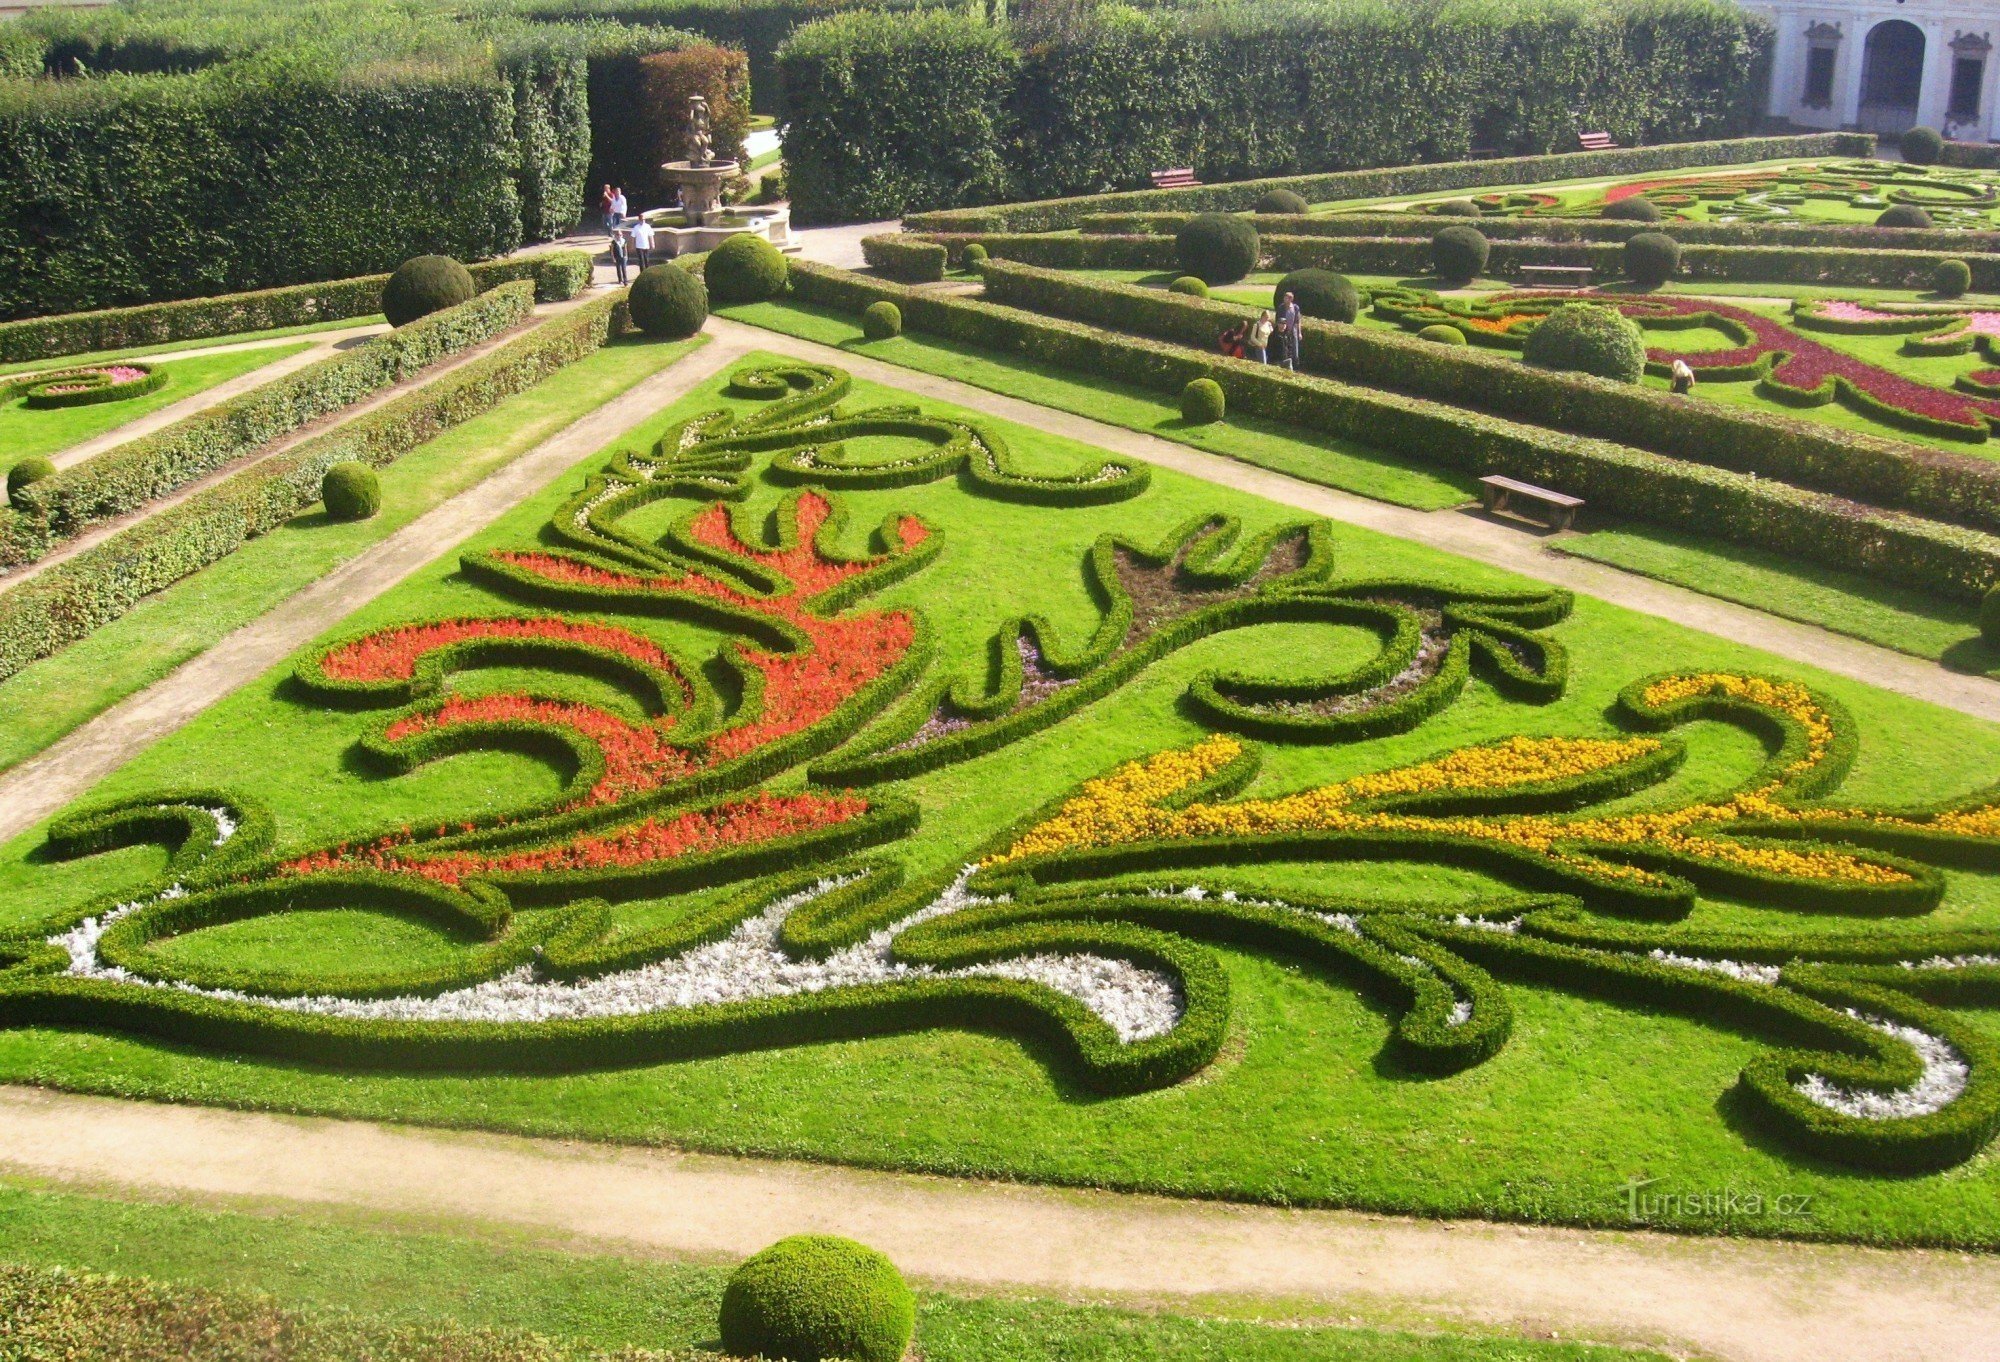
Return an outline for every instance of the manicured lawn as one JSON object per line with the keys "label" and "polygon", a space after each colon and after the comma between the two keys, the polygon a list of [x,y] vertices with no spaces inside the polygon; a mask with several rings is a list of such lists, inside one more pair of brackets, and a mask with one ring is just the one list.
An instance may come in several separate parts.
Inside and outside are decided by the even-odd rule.
{"label": "manicured lawn", "polygon": [[295,326],[165,342],[149,345],[0,364],[0,376],[54,367],[66,367],[144,357],[156,354],[202,349],[240,343],[310,335],[327,331],[382,324],[386,320],[379,314]]}
{"label": "manicured lawn", "polygon": [[[26,1028],[0,1033],[0,1079],[164,1098],[815,1158],[870,1165],[1294,1203],[1578,1223],[1625,1224],[1628,1179],[1811,1197],[1811,1215],[1782,1219],[1690,1209],[1671,1229],[2000,1246],[2000,1170],[1986,1157],[1937,1173],[1888,1178],[1807,1157],[1743,1124],[1735,1094],[1744,1065],[1769,1052],[1770,1037],[1716,1025],[1708,1012],[1609,1002],[1559,987],[1508,982],[1512,1034],[1494,1057],[1443,1078],[1419,1075],[1385,1051],[1385,1007],[1319,967],[1254,949],[1215,947],[1230,1002],[1222,1055],[1197,1079],[1121,1098],[1085,1090],[1043,1045],[950,1028],[552,1075],[345,1072],[80,1030]],[[1548,633],[1569,648],[1567,687],[1547,705],[1509,700],[1482,680],[1411,732],[1337,744],[1269,742],[1250,796],[1293,793],[1513,735],[1610,736],[1606,711],[1621,688],[1653,672],[1721,669],[1797,678],[1855,714],[1860,751],[1840,799],[1898,808],[1986,787],[2000,758],[2000,728],[1587,599]],[[868,529],[913,514],[936,536],[937,557],[856,608],[916,611],[931,629],[940,677],[986,676],[1002,625],[1033,611],[1054,638],[1078,639],[1101,619],[1082,564],[1102,533],[1156,545],[1193,520],[1222,512],[1253,534],[1293,520],[1281,507],[1158,469],[1142,496],[1096,506],[1040,506],[990,496],[958,478],[833,493],[847,517],[831,547],[857,553]],[[134,796],[199,781],[268,806],[285,850],[522,809],[557,796],[566,771],[522,749],[482,748],[390,778],[356,756],[355,742],[381,728],[383,710],[331,709],[299,697],[285,666],[247,685],[104,781],[91,799]],[[1169,655],[1071,718],[992,752],[889,787],[921,808],[922,825],[890,848],[914,880],[965,865],[1006,828],[1121,762],[1196,743],[1212,731],[1181,698],[1198,673],[1218,666],[1281,679],[1337,674],[1377,655],[1376,636],[1359,626],[1291,621],[1224,629]],[[1309,892],[1448,910],[1503,887],[1489,874],[1430,860],[1309,859],[1223,866],[1201,880],[1251,896]],[[358,613],[337,632],[521,609],[458,570],[461,550],[545,548],[549,515],[583,486],[586,464]],[[37,922],[146,879],[163,853],[142,847],[61,864],[35,859],[38,832],[0,848],[0,926]],[[1415,544],[1336,524],[1328,531],[1340,579],[1469,588],[1529,585]],[[1670,950],[1691,933],[1719,930],[1792,947],[1858,929],[1854,917],[1715,894],[1650,938]],[[1702,721],[1686,726],[1687,762],[1635,805],[1708,797],[1748,779],[1766,753],[1743,727]],[[2000,924],[2000,874],[1953,868],[1943,905],[1920,915],[1869,918],[1865,929],[1880,943]],[[179,961],[254,965],[298,947],[316,924],[307,914],[289,936],[275,926],[191,934],[174,945]],[[1032,430],[991,422],[1025,474],[1054,477],[1093,464],[1092,451]],[[710,658],[730,635],[691,620],[621,613],[619,623],[685,659]],[[617,443],[642,450],[674,421],[719,406],[756,408],[718,378]],[[626,934],[689,913],[713,897],[640,895],[611,904],[613,931]],[[758,476],[735,518],[746,534],[765,524],[787,491]],[[620,521],[642,541],[666,532],[692,507],[669,498]],[[908,437],[869,434],[848,441],[846,458],[863,464],[910,457]],[[505,669],[466,671],[452,687],[469,698],[521,690],[523,678]],[[315,950],[395,943],[344,918]],[[852,409],[909,403],[893,388],[856,381]],[[1964,1026],[2000,1038],[2000,1014],[1968,1007],[1955,1014]],[[589,702],[636,720],[635,698],[592,691]],[[959,420],[971,414],[924,401],[925,412]]]}
{"label": "manicured lawn", "polygon": [[[0,406],[0,463],[10,464],[20,458],[54,453],[114,429],[168,405],[182,401],[220,384],[308,348],[302,343],[172,361],[156,367],[171,376],[166,384],[156,391],[120,401],[44,409],[30,409],[18,398]],[[40,367],[74,367],[66,360],[61,365]]]}
{"label": "manicured lawn", "polygon": [[1475,490],[1473,481],[1349,441],[1308,434],[1276,422],[1236,417],[1215,426],[1191,426],[1181,418],[1177,402],[1162,394],[1103,378],[1080,378],[1074,372],[914,332],[882,342],[866,341],[853,317],[830,310],[789,302],[749,304],[720,310],[723,316],[920,371],[930,373],[1220,454],[1304,480],[1417,509],[1438,509],[1471,500]]}
{"label": "manicured lawn", "polygon": [[337,523],[310,512],[153,597],[78,643],[0,682],[0,705],[10,717],[0,728],[0,770],[30,757],[98,713],[150,684],[310,583],[684,354],[691,346],[632,341],[616,343],[382,469],[383,510],[371,520]]}
{"label": "manicured lawn", "polygon": [[[726,1267],[562,1252],[440,1232],[395,1231],[308,1212],[267,1215],[121,1202],[73,1193],[0,1184],[0,1235],[6,1261],[130,1275],[217,1291],[262,1293],[288,1308],[343,1308],[375,1321],[414,1324],[440,1322],[534,1332],[588,1347],[712,1350]],[[1273,1324],[1133,1311],[1020,1297],[973,1297],[920,1291],[917,1342],[928,1362],[1364,1362],[1647,1362],[1660,1355],[1583,1344]]]}

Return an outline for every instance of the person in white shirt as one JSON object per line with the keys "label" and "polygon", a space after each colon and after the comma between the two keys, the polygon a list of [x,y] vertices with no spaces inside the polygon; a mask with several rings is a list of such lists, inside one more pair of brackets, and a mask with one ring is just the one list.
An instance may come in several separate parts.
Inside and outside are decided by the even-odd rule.
{"label": "person in white shirt", "polygon": [[1251,324],[1246,334],[1246,349],[1250,357],[1261,363],[1268,363],[1268,346],[1276,327],[1272,312],[1268,309],[1261,312],[1257,319]]}
{"label": "person in white shirt", "polygon": [[642,217],[636,220],[630,232],[631,244],[639,267],[642,271],[649,266],[649,253],[654,243],[655,229]]}
{"label": "person in white shirt", "polygon": [[614,224],[622,223],[628,213],[628,201],[622,187],[614,187],[612,195],[610,209],[611,217]]}
{"label": "person in white shirt", "polygon": [[1695,386],[1696,376],[1692,368],[1682,359],[1676,357],[1671,367],[1671,391],[1678,395],[1689,395]]}

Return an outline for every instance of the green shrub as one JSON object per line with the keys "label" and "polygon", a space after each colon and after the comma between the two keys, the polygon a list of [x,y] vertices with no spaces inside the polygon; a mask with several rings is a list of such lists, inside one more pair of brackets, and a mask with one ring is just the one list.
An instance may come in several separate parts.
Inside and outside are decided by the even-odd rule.
{"label": "green shrub", "polygon": [[1900,139],[1900,149],[1904,160],[1912,164],[1929,166],[1938,163],[1944,150],[1945,140],[1937,129],[1919,126],[1910,129],[1903,133]]}
{"label": "green shrub", "polygon": [[1433,206],[1432,211],[1438,215],[1477,218],[1482,216],[1482,210],[1471,198],[1457,198],[1439,202]]}
{"label": "green shrub", "polygon": [[900,233],[888,233],[865,238],[862,244],[864,259],[870,267],[889,277],[905,283],[937,282],[943,280],[948,264],[948,252],[944,247],[916,236]]}
{"label": "green shrub", "polygon": [[675,264],[665,263],[650,266],[640,272],[630,287],[628,306],[633,324],[648,335],[677,339],[693,336],[702,328],[709,312],[708,291],[701,279]]}
{"label": "green shrub", "polygon": [[1911,204],[1894,204],[1879,215],[1875,225],[1879,227],[1905,229],[1931,229],[1934,224],[1930,214],[1922,207]]}
{"label": "green shrub", "polygon": [[1982,636],[1988,643],[2000,646],[2000,585],[1987,591],[1981,600],[1979,614],[1979,625]]}
{"label": "green shrub", "polygon": [[1222,420],[1225,413],[1226,403],[1224,391],[1214,379],[1204,377],[1192,380],[1184,386],[1179,400],[1183,420],[1190,424],[1211,424]]}
{"label": "green shrub", "polygon": [[1943,297],[1954,298],[1961,296],[1969,289],[1971,282],[1971,269],[1963,259],[1948,259],[1938,263],[1935,270],[1932,287],[1936,293]]}
{"label": "green shrub", "polygon": [[1279,308],[1286,292],[1292,293],[1303,315],[1343,323],[1354,323],[1360,308],[1360,296],[1354,284],[1344,276],[1324,269],[1309,268],[1290,272],[1273,289],[1273,309]]}
{"label": "green shrub", "polygon": [[902,318],[900,309],[893,303],[885,300],[869,304],[864,310],[862,316],[862,329],[866,339],[878,341],[896,337],[902,333]]}
{"label": "green shrub", "polygon": [[1626,240],[1623,253],[1625,276],[1642,287],[1657,288],[1678,273],[1681,253],[1679,243],[1672,237],[1660,232],[1639,232]]}
{"label": "green shrub", "polygon": [[782,253],[765,238],[746,232],[730,237],[709,254],[703,268],[703,278],[711,300],[720,305],[765,301],[783,293],[789,267]]}
{"label": "green shrub", "polygon": [[1174,279],[1168,286],[1169,291],[1188,296],[1206,298],[1211,294],[1207,284],[1201,279],[1192,275],[1184,275]]}
{"label": "green shrub", "polygon": [[1585,373],[1625,383],[1637,383],[1644,371],[1646,360],[1644,338],[1637,324],[1611,307],[1573,302],[1555,309],[1529,333],[1522,351],[1525,361],[1546,368]]}
{"label": "green shrub", "polygon": [[1416,334],[1421,339],[1447,345],[1462,346],[1467,345],[1467,339],[1464,334],[1458,327],[1443,323],[1435,323],[1421,328]]}
{"label": "green shrub", "polygon": [[1439,230],[1432,238],[1432,265],[1438,277],[1450,283],[1467,283],[1477,278],[1485,269],[1490,253],[1490,242],[1480,231],[1468,225],[1453,225]]}
{"label": "green shrub", "polygon": [[323,475],[321,484],[322,500],[329,518],[336,521],[357,521],[371,518],[380,510],[381,494],[378,476],[372,466],[356,461],[345,461],[331,465]]}
{"label": "green shrub", "polygon": [[400,327],[427,315],[459,305],[475,296],[478,290],[469,272],[458,261],[442,255],[426,255],[408,260],[392,273],[382,288],[381,310],[392,326]]}
{"label": "green shrub", "polygon": [[733,1354],[797,1362],[850,1359],[854,1362],[900,1362],[911,1341],[915,1319],[914,1297],[893,1264],[883,1255],[851,1240],[828,1235],[800,1235],[786,1238],[744,1261],[729,1278],[721,1304],[719,1330],[724,1349]]}
{"label": "green shrub", "polygon": [[1599,216],[1608,219],[1652,223],[1660,222],[1662,215],[1656,203],[1641,195],[1636,194],[1606,205]]}
{"label": "green shrub", "polygon": [[1252,207],[1257,214],[1281,215],[1302,215],[1309,212],[1310,205],[1301,195],[1289,190],[1280,188],[1270,190],[1259,196]]}
{"label": "green shrub", "polygon": [[1175,255],[1181,269],[1211,285],[1231,283],[1242,279],[1256,268],[1260,258],[1260,242],[1255,226],[1245,218],[1232,214],[1207,213],[1196,215],[1181,226],[1175,237]]}
{"label": "green shrub", "polygon": [[966,268],[974,268],[988,260],[990,256],[986,247],[982,243],[974,242],[965,247],[961,257]]}
{"label": "green shrub", "polygon": [[21,459],[10,467],[6,476],[6,489],[11,502],[17,493],[28,486],[53,476],[57,470],[53,461],[46,456],[36,455]]}

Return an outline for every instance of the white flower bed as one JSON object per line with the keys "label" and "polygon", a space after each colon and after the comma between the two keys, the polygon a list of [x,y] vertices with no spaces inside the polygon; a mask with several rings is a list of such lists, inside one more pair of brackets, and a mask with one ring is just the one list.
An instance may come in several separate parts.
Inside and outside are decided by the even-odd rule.
{"label": "white flower bed", "polygon": [[1922,1073],[1915,1086],[1890,1092],[1867,1089],[1844,1089],[1815,1073],[1795,1084],[1796,1089],[1813,1102],[1851,1117],[1872,1120],[1904,1119],[1936,1113],[1963,1094],[1970,1076],[1969,1064],[1948,1042],[1915,1028],[1847,1009],[1848,1014],[1868,1025],[1911,1046],[1923,1064]]}

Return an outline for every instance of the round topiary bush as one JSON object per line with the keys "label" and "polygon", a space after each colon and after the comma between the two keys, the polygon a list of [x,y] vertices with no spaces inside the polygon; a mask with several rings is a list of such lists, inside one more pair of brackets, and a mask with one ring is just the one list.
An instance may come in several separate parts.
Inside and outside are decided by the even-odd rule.
{"label": "round topiary bush", "polygon": [[381,498],[379,481],[376,471],[368,465],[357,461],[345,461],[331,465],[322,477],[322,498],[329,518],[338,521],[357,521],[371,518],[379,511]]}
{"label": "round topiary bush", "polygon": [[1361,305],[1358,290],[1347,277],[1323,269],[1308,268],[1289,273],[1276,285],[1273,295],[1273,310],[1279,308],[1286,292],[1292,293],[1303,315],[1345,323],[1353,323]]}
{"label": "round topiary bush", "polygon": [[1210,285],[1235,282],[1254,270],[1259,260],[1260,244],[1256,228],[1245,218],[1229,214],[1207,213],[1190,218],[1176,233],[1177,260],[1183,272],[1197,276]]}
{"label": "round topiary bush", "polygon": [[1919,206],[1910,204],[1895,204],[1878,216],[1875,225],[1882,227],[1920,229],[1927,229],[1933,227],[1933,220],[1926,210]]}
{"label": "round topiary bush", "polygon": [[429,314],[464,303],[476,295],[478,290],[470,274],[463,265],[448,256],[428,255],[407,260],[391,274],[382,291],[381,309],[392,326],[400,327]]}
{"label": "round topiary bush", "polygon": [[1214,379],[1201,378],[1190,381],[1184,388],[1180,400],[1180,408],[1184,421],[1190,424],[1210,424],[1221,420],[1225,412],[1225,393]]}
{"label": "round topiary bush", "polygon": [[1933,278],[1933,289],[1940,296],[1954,298],[1961,296],[1969,289],[1971,282],[1970,266],[1962,259],[1948,259],[1939,262],[1935,268]]}
{"label": "round topiary bush", "polygon": [[1680,263],[1680,245],[1671,237],[1661,232],[1641,232],[1627,239],[1623,248],[1624,270],[1627,278],[1640,286],[1650,288],[1658,287],[1676,274]]}
{"label": "round topiary bush", "polygon": [[11,502],[20,490],[51,476],[57,471],[50,457],[36,455],[24,458],[11,465],[6,476],[6,489]]}
{"label": "round topiary bush", "polygon": [[1661,220],[1661,211],[1654,202],[1640,195],[1634,195],[1606,205],[1600,215],[1607,219],[1653,223]]}
{"label": "round topiary bush", "polygon": [[869,305],[862,314],[862,328],[865,337],[870,340],[883,340],[899,336],[902,331],[902,317],[896,304],[886,300],[880,300]]}
{"label": "round topiary bush", "polygon": [[628,306],[633,324],[648,335],[677,339],[691,336],[700,330],[708,315],[709,305],[707,289],[702,280],[677,265],[666,263],[650,266],[640,272],[629,289]]}
{"label": "round topiary bush", "polygon": [[1441,323],[1424,326],[1416,335],[1421,339],[1442,344],[1462,346],[1468,343],[1464,334],[1457,326]]}
{"label": "round topiary bush", "polygon": [[1169,291],[1183,295],[1206,298],[1210,292],[1207,284],[1202,280],[1192,275],[1183,275],[1173,280],[1168,286]]}
{"label": "round topiary bush", "polygon": [[962,254],[963,263],[966,268],[973,268],[986,262],[990,257],[988,249],[981,243],[975,242],[967,245]]}
{"label": "round topiary bush", "polygon": [[1296,215],[1307,214],[1310,206],[1303,197],[1292,191],[1284,189],[1273,189],[1260,196],[1253,205],[1254,211],[1259,214]]}
{"label": "round topiary bush", "polygon": [[1918,165],[1932,165],[1939,162],[1946,142],[1939,130],[1921,126],[1912,128],[1902,134],[1900,141],[1900,149],[1905,161]]}
{"label": "round topiary bush", "polygon": [[1482,216],[1482,211],[1477,203],[1468,198],[1458,198],[1439,202],[1432,205],[1431,210],[1434,214],[1474,218]]}
{"label": "round topiary bush", "polygon": [[1432,253],[1434,272],[1444,281],[1464,284],[1476,278],[1485,270],[1490,252],[1490,244],[1482,233],[1467,224],[1444,227],[1432,238]]}
{"label": "round topiary bush", "polygon": [[784,290],[790,268],[782,253],[766,239],[749,233],[741,233],[730,237],[709,254],[703,269],[705,285],[713,302],[722,305],[763,301],[773,298]]}
{"label": "round topiary bush", "polygon": [[1528,334],[1523,349],[1524,358],[1530,363],[1553,369],[1580,372],[1627,383],[1637,383],[1645,370],[1646,352],[1642,334],[1637,324],[1611,307],[1572,302],[1555,309]]}
{"label": "round topiary bush", "polygon": [[826,1235],[800,1235],[786,1238],[744,1261],[729,1278],[721,1303],[719,1329],[723,1349],[732,1355],[800,1362],[850,1359],[854,1362],[900,1362],[914,1332],[914,1296],[892,1263],[882,1254],[849,1239]]}

